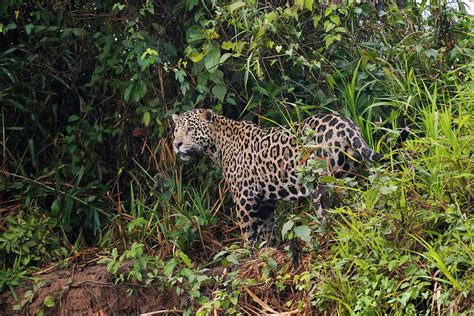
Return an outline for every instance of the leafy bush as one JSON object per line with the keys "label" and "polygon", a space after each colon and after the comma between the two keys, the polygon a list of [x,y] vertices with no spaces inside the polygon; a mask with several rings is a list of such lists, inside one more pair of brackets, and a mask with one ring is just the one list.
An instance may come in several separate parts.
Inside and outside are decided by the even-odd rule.
{"label": "leafy bush", "polygon": [[[294,1],[285,2],[225,1],[170,1],[30,2],[11,0],[0,6],[0,83],[2,164],[0,182],[0,289],[17,286],[31,268],[70,256],[76,260],[86,246],[111,255],[102,259],[121,282],[172,287],[179,296],[193,299],[181,307],[188,313],[240,313],[313,312],[371,314],[461,313],[470,309],[473,279],[472,148],[473,17],[466,13],[463,3],[377,3]],[[306,182],[326,181],[343,206],[330,209],[330,219],[323,227],[316,221],[311,206],[277,205],[276,248],[249,251],[240,248],[230,199],[219,170],[205,159],[192,165],[177,162],[169,144],[170,114],[197,107],[210,107],[232,118],[251,120],[263,126],[283,125],[319,112],[338,111],[356,121],[369,144],[390,161],[373,167],[358,179],[337,180],[317,174],[319,164],[300,171]],[[404,144],[395,143],[401,129],[407,126],[412,132]],[[122,276],[120,267],[132,261],[132,269]],[[291,265],[291,257],[300,259],[300,266]]]}
{"label": "leafy bush", "polygon": [[58,241],[54,239],[49,240],[49,236],[54,226],[52,220],[43,215],[39,215],[37,211],[31,210],[29,213],[21,212],[15,216],[9,215],[5,218],[5,230],[0,233],[0,254],[2,259],[1,266],[9,266],[13,264],[18,267],[25,266],[32,262],[38,262],[49,256],[49,251],[53,250],[54,244],[58,247]]}

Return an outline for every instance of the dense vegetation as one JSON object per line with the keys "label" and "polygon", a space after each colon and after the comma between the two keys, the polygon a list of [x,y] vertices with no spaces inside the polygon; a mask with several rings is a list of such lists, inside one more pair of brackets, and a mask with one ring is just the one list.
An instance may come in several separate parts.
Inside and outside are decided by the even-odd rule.
{"label": "dense vegetation", "polygon": [[[448,6],[439,1],[412,3],[321,3],[312,0],[278,1],[223,1],[219,0],[151,1],[37,1],[7,0],[0,7],[0,102],[1,106],[0,235],[0,291],[13,291],[41,267],[67,268],[73,262],[84,260],[106,265],[117,283],[128,287],[130,296],[142,287],[170,288],[181,299],[177,310],[204,315],[216,310],[228,314],[246,314],[308,311],[347,314],[437,314],[467,312],[472,308],[474,279],[473,149],[474,69],[473,17],[467,14],[461,1]],[[279,204],[275,246],[256,245],[255,249],[242,249],[231,201],[218,168],[206,159],[190,164],[177,161],[170,146],[170,114],[198,107],[211,108],[232,118],[250,120],[265,126],[286,123],[316,113],[337,111],[355,120],[369,144],[387,157],[389,161],[371,167],[371,174],[343,181],[327,177],[317,180],[330,183],[343,206],[329,210],[330,220],[321,227],[310,205],[301,207],[288,203]],[[412,133],[403,144],[395,143],[400,130],[408,125]],[[318,178],[316,167],[303,171],[306,182]],[[55,304],[56,296],[44,301],[45,312]],[[19,309],[29,302],[28,298],[19,304]]]}

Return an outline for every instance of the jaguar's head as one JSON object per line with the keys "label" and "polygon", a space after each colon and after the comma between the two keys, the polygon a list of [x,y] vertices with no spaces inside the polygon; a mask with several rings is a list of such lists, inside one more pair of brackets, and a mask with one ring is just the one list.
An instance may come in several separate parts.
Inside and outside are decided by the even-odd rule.
{"label": "jaguar's head", "polygon": [[214,113],[210,110],[197,109],[186,112],[180,115],[174,114],[173,113],[172,118],[175,124],[174,129],[174,134],[173,147],[175,152],[182,160],[186,161],[196,157],[198,157],[207,152],[209,148],[214,144],[210,134],[210,125],[212,125]]}

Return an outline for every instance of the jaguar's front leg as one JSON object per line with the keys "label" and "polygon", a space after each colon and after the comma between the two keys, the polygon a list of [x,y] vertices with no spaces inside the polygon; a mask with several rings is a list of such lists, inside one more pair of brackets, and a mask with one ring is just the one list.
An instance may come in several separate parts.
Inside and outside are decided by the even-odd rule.
{"label": "jaguar's front leg", "polygon": [[257,215],[259,220],[258,225],[258,235],[259,241],[267,241],[267,244],[271,244],[274,240],[274,215],[276,204],[276,200],[264,200],[260,202],[259,209]]}
{"label": "jaguar's front leg", "polygon": [[316,215],[322,223],[325,219],[327,215],[327,205],[324,204],[325,200],[324,200],[327,196],[327,190],[325,185],[323,185],[319,184],[313,192],[312,195],[313,206],[314,205],[316,209]]}
{"label": "jaguar's front leg", "polygon": [[237,212],[239,223],[242,233],[244,241],[244,246],[247,247],[252,245],[256,239],[258,228],[260,224],[260,220],[258,216],[259,204],[260,202],[258,198],[245,196],[241,196],[234,200],[237,206]]}

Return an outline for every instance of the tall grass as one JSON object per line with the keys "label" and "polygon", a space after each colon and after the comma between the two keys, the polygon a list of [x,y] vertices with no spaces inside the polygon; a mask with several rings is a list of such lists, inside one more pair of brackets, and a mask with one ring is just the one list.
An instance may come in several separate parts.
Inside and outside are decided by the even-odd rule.
{"label": "tall grass", "polygon": [[[172,287],[186,313],[215,314],[299,313],[385,315],[468,313],[472,305],[474,277],[473,152],[474,79],[469,18],[445,8],[411,4],[404,10],[391,3],[381,10],[364,3],[316,6],[314,1],[284,3],[203,1],[207,6],[195,6],[195,0],[173,8],[172,2],[147,1],[137,7],[116,5],[114,1],[99,4],[100,17],[111,29],[86,30],[82,19],[67,19],[69,6],[24,7],[20,0],[18,6],[40,12],[38,23],[20,25],[21,19],[13,18],[20,36],[15,48],[0,53],[1,99],[2,159],[0,221],[0,289],[17,287],[26,270],[58,259],[62,264],[78,260],[83,253],[95,253],[111,266],[111,273],[120,274],[120,265],[132,260],[135,271],[119,282],[134,280],[145,286]],[[387,158],[388,162],[370,166],[362,179],[334,182],[334,190],[342,205],[329,210],[328,221],[321,226],[311,205],[279,203],[273,245],[263,243],[252,249],[243,249],[233,205],[219,169],[206,159],[189,163],[177,162],[169,141],[169,114],[202,105],[241,119],[257,118],[262,126],[293,126],[293,122],[320,111],[338,111],[356,121],[369,144]],[[412,132],[402,145],[396,142],[400,130],[408,126]],[[56,44],[52,60],[43,50],[52,39]],[[85,80],[82,65],[93,64]],[[76,56],[82,63],[78,67],[69,56]]]}
{"label": "tall grass", "polygon": [[[215,282],[233,296],[224,295],[222,291],[212,293],[204,284],[200,285],[201,292],[210,300],[199,310],[222,311],[222,306],[233,306],[237,296],[241,308],[233,308],[232,312],[244,311],[248,301],[255,310],[314,312],[327,312],[341,314],[391,314],[398,315],[466,312],[469,308],[471,291],[474,280],[472,268],[474,256],[472,241],[474,234],[472,207],[472,184],[474,165],[472,154],[472,93],[462,81],[446,84],[437,80],[429,85],[409,71],[409,75],[399,78],[399,86],[409,87],[414,95],[401,95],[397,87],[390,97],[382,96],[371,105],[375,113],[382,115],[377,106],[389,109],[382,123],[376,124],[359,115],[368,132],[382,136],[378,146],[381,152],[392,153],[390,162],[374,166],[366,180],[366,189],[336,183],[336,192],[347,192],[340,196],[345,206],[329,210],[332,220],[322,231],[310,207],[297,207],[291,204],[278,205],[275,235],[279,241],[276,247],[259,249],[249,252],[242,251],[235,242],[239,232],[232,223],[234,216],[227,210],[232,206],[223,187],[215,188],[215,182],[219,177],[219,172],[199,164],[202,171],[189,173],[184,166],[173,181],[176,200],[157,200],[152,209],[145,211],[140,208],[148,203],[145,196],[136,194],[129,212],[133,218],[144,218],[142,229],[149,231],[158,230],[161,237],[153,240],[163,246],[173,244],[175,248],[168,251],[179,259],[182,254],[177,249],[184,251],[202,268],[216,268],[221,265],[236,273],[230,279],[222,275],[215,276]],[[279,233],[288,220],[301,222],[311,228],[312,241],[303,248],[300,267],[294,266],[289,260],[293,255]],[[397,131],[407,126],[412,130],[409,138],[398,148],[396,142]],[[287,103],[281,103],[281,119],[291,125],[292,120]],[[142,243],[149,243],[150,233],[143,234],[137,231],[133,236],[139,236]],[[338,84],[349,92],[354,88],[352,81]],[[268,291],[281,294],[262,301]],[[356,94],[362,95],[365,88],[361,87]],[[197,253],[190,249],[201,249]],[[261,267],[252,270],[250,266]]]}

